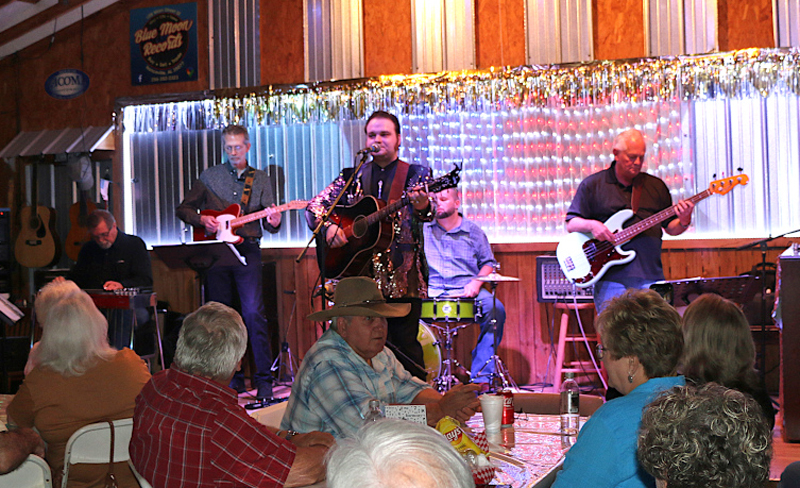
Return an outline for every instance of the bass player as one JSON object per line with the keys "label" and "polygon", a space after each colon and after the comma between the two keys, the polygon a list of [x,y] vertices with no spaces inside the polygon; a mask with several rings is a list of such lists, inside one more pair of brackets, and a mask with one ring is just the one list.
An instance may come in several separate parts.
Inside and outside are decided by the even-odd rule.
{"label": "bass player", "polygon": [[[566,231],[584,233],[602,241],[613,241],[613,234],[604,223],[617,212],[623,209],[633,209],[634,215],[623,227],[632,225],[673,205],[669,190],[662,180],[642,171],[646,150],[644,136],[639,130],[629,129],[616,136],[613,146],[614,160],[609,168],[592,174],[581,182],[566,215]],[[636,250],[636,258],[626,264],[610,267],[600,280],[594,284],[594,300],[597,313],[601,312],[606,302],[630,288],[648,288],[652,283],[664,279],[661,259],[662,237],[662,228],[654,227],[642,233],[623,246],[623,250]],[[661,226],[667,234],[674,236],[681,234],[690,226],[694,205],[691,201],[681,200],[674,207],[676,217],[662,222]]]}
{"label": "bass player", "polygon": [[[395,234],[389,246],[376,245],[368,255],[370,259],[362,265],[351,266],[344,275],[361,275],[373,277],[389,303],[409,303],[413,306],[408,316],[388,319],[388,340],[395,348],[399,360],[407,370],[424,381],[426,373],[420,365],[424,365],[422,348],[417,339],[421,309],[421,299],[427,297],[426,267],[421,241],[423,223],[433,220],[432,206],[425,190],[412,190],[407,195],[409,203],[391,215],[391,224]],[[364,165],[340,201],[342,205],[355,205],[364,198],[371,196],[386,203],[400,199],[404,191],[431,174],[428,168],[403,162],[397,156],[401,144],[400,125],[396,116],[384,111],[375,111],[368,119],[365,127],[367,151],[371,153],[371,160]],[[315,229],[356,169],[346,167],[334,181],[309,202],[306,213],[309,228]],[[349,242],[347,237],[335,218],[325,223],[326,228],[320,233],[326,241],[318,242],[318,253],[328,248],[341,248]],[[336,277],[326,273],[326,278]]]}

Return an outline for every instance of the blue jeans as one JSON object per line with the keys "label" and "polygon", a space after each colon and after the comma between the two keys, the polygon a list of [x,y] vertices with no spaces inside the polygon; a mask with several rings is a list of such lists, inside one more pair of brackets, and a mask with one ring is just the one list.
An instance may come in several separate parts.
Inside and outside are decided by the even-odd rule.
{"label": "blue jeans", "polygon": [[[206,294],[208,301],[216,301],[232,307],[234,288],[238,295],[241,306],[241,315],[246,326],[256,368],[253,378],[253,386],[257,388],[263,383],[271,383],[273,379],[271,371],[272,362],[270,336],[263,297],[261,251],[258,242],[247,240],[236,247],[240,254],[246,259],[247,265],[219,266],[211,268],[207,275]],[[235,375],[236,379],[243,381],[243,373],[240,369]]]}
{"label": "blue jeans", "polygon": [[472,352],[471,380],[476,383],[485,383],[490,381],[491,375],[495,370],[495,363],[489,360],[494,353],[494,344],[495,336],[492,321],[496,312],[497,328],[497,336],[498,347],[502,338],[506,314],[504,306],[500,300],[496,300],[496,309],[493,309],[492,293],[482,287],[474,303],[481,310],[482,316],[476,320],[480,326],[480,333],[476,347]]}
{"label": "blue jeans", "polygon": [[599,314],[605,307],[608,301],[622,294],[629,288],[638,289],[647,289],[656,280],[648,280],[640,278],[625,278],[613,281],[602,279],[595,284],[593,293],[596,312]]}

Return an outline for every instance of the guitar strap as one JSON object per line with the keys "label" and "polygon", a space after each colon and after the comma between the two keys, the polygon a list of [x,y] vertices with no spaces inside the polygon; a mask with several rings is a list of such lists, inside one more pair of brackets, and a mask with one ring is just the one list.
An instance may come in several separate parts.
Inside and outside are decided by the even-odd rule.
{"label": "guitar strap", "polygon": [[410,166],[408,163],[398,160],[398,164],[392,184],[389,197],[388,202],[392,202],[401,198],[404,191],[405,191],[406,181]]}
{"label": "guitar strap", "polygon": [[634,214],[638,213],[639,204],[643,182],[643,178],[637,176],[633,183],[631,203],[631,208]]}
{"label": "guitar strap", "polygon": [[252,186],[254,178],[255,171],[252,167],[248,167],[245,173],[245,182],[242,194],[241,205],[241,210],[240,214],[244,214],[249,201],[252,191]]}

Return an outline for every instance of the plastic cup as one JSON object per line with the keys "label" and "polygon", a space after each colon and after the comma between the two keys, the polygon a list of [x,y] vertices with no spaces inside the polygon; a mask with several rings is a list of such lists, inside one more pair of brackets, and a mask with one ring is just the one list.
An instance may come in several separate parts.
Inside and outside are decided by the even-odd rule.
{"label": "plastic cup", "polygon": [[487,433],[499,433],[501,429],[502,414],[504,405],[504,400],[503,396],[491,394],[486,394],[479,397],[484,423],[485,429]]}

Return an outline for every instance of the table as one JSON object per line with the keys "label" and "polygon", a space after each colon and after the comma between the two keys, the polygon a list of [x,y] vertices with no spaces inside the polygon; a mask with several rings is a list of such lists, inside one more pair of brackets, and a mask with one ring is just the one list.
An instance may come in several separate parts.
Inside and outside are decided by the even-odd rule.
{"label": "table", "polygon": [[[487,436],[491,446],[490,451],[502,455],[498,457],[489,457],[498,470],[491,485],[509,485],[515,488],[547,488],[553,482],[556,472],[561,468],[567,449],[562,448],[559,432],[560,424],[559,415],[541,415],[522,413],[516,413],[513,428],[504,429],[498,434]],[[482,417],[478,413],[466,424],[476,432],[484,431]],[[587,420],[582,417],[581,425]]]}

